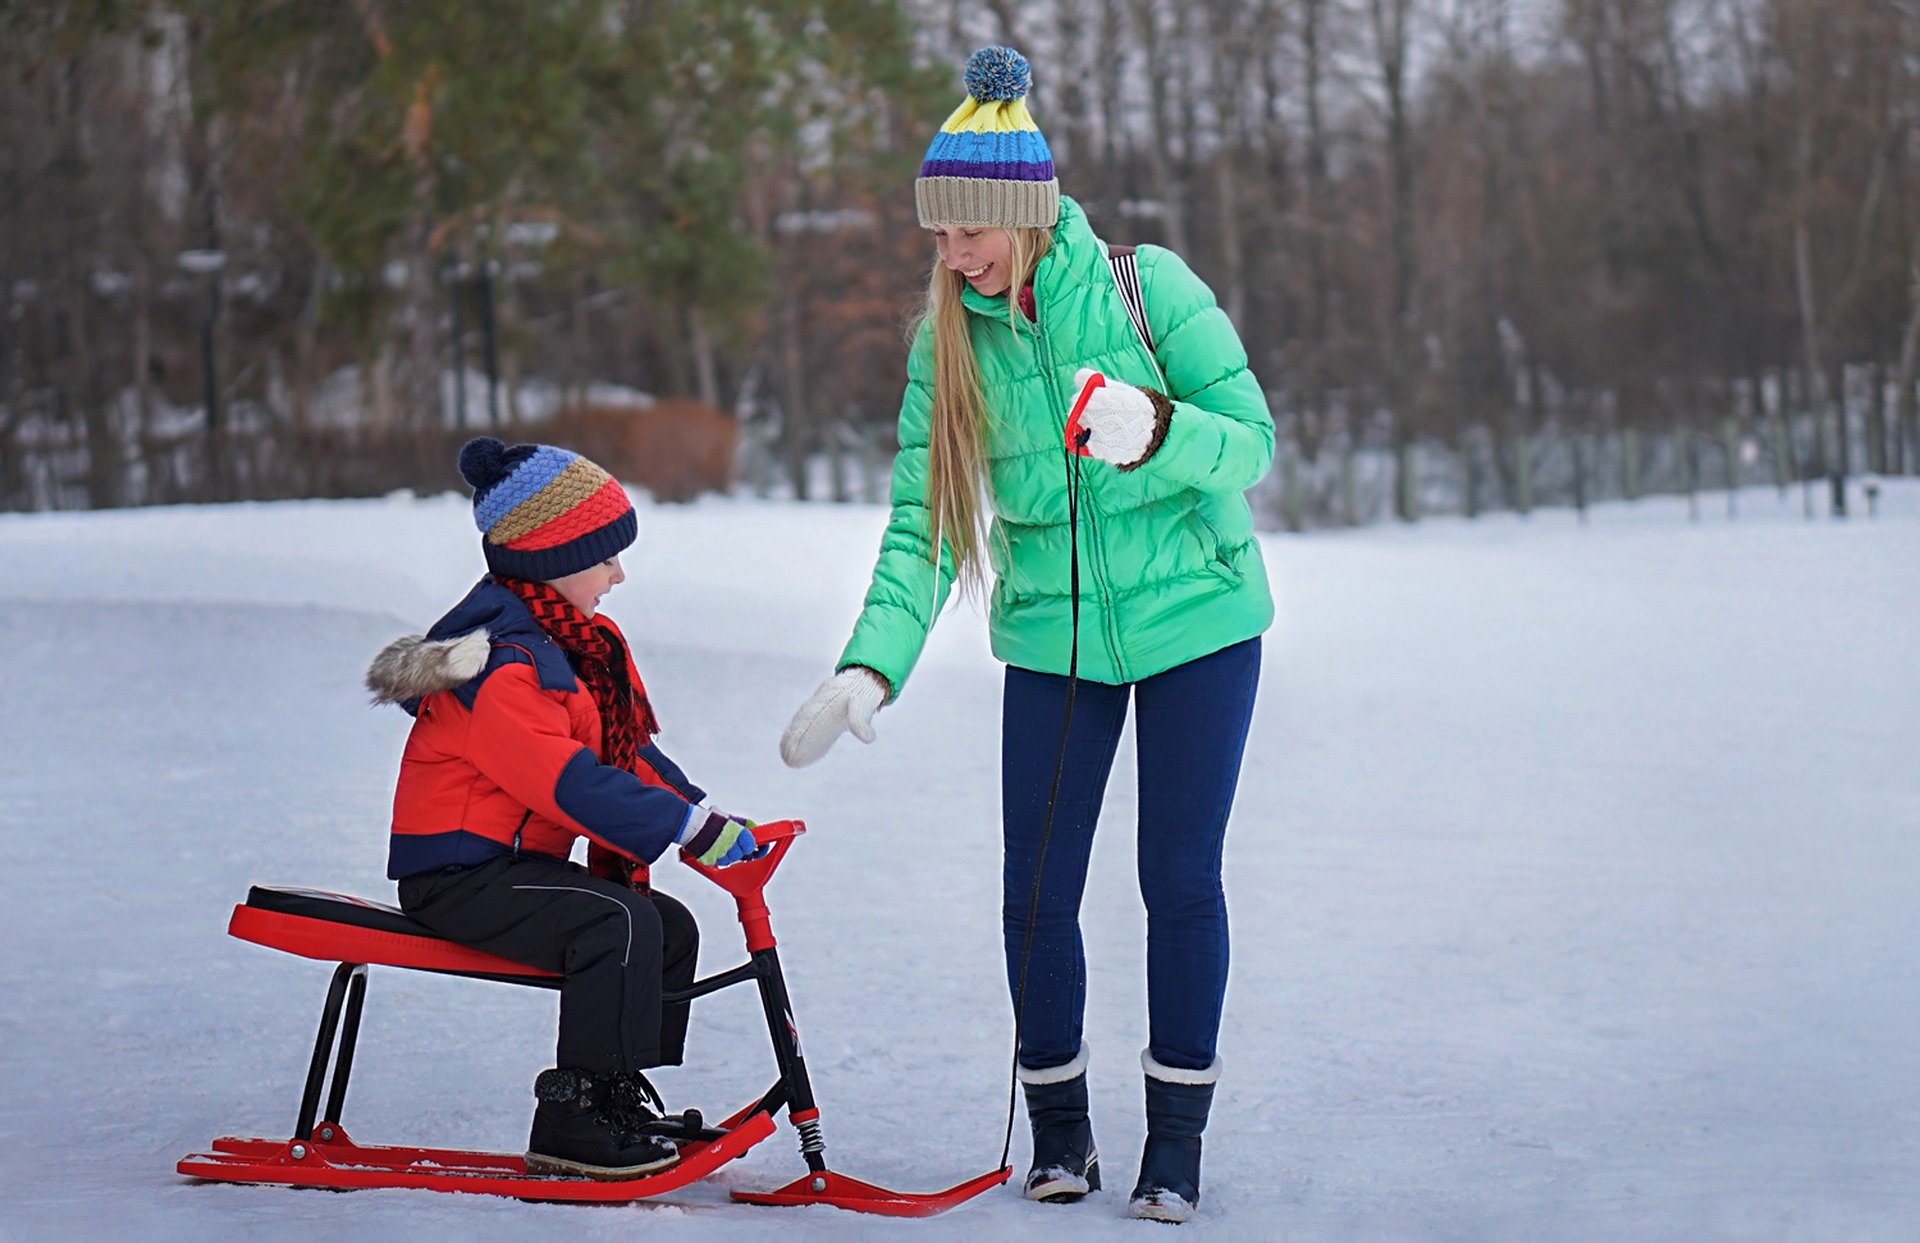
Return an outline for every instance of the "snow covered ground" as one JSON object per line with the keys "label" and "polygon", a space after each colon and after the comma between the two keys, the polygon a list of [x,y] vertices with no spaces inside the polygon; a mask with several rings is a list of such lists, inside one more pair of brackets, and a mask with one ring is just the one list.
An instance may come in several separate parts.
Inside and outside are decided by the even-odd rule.
{"label": "snow covered ground", "polygon": [[[1672,501],[1602,508],[1584,529],[1562,512],[1266,541],[1280,606],[1228,857],[1236,958],[1199,1237],[1322,1239],[1912,1239],[1920,1217],[1920,487],[1891,485],[1878,521],[1803,521],[1797,496],[1745,493],[1737,522],[1711,504],[1697,525]],[[1118,1188],[1071,1209],[1028,1205],[1007,1189],[922,1223],[731,1205],[726,1188],[783,1183],[801,1169],[786,1130],[739,1164],[658,1204],[577,1209],[413,1192],[327,1193],[189,1183],[172,1163],[220,1133],[288,1134],[328,969],[225,938],[226,912],[252,882],[304,884],[384,896],[384,818],[406,718],[366,706],[358,675],[380,643],[430,622],[478,570],[465,501],[451,497],[0,517],[0,812],[8,861],[0,910],[0,1238],[466,1238],[1148,1237],[1117,1215],[1141,1137],[1137,1051],[1144,1041],[1143,922],[1131,868],[1132,762],[1116,773],[1087,903],[1096,1127]],[[771,896],[836,1168],[908,1189],[940,1188],[991,1166],[1000,1144],[1009,1030],[997,946],[997,669],[975,612],[954,611],[871,749],[844,742],[818,767],[791,773],[774,756],[779,729],[839,651],[885,518],[878,508],[717,502],[643,510],[642,542],[608,608],[634,636],[675,757],[730,810],[811,823]],[[376,970],[347,1121],[358,1139],[518,1149],[552,1038],[552,994]],[[772,1065],[754,998],[734,989],[696,1007],[696,1065],[659,1076],[670,1101],[724,1111],[766,1085]],[[671,865],[662,878],[702,914],[710,968],[738,959],[729,904]]]}

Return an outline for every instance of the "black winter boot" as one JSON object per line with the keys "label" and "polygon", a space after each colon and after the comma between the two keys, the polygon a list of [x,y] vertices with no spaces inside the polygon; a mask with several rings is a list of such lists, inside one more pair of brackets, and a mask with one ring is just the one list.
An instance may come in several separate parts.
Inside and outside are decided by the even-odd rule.
{"label": "black winter boot", "polygon": [[1196,1071],[1165,1066],[1143,1052],[1148,1130],[1139,1176],[1128,1203],[1128,1216],[1176,1224],[1191,1220],[1198,1208],[1202,1133],[1206,1127],[1221,1063],[1217,1058],[1209,1068]]}
{"label": "black winter boot", "polygon": [[[659,1116],[657,1110],[635,1105],[639,1090],[626,1081],[630,1076],[595,1076],[575,1069],[557,1068],[541,1072],[533,1088],[538,1099],[525,1162],[529,1173],[574,1175],[603,1180],[630,1179],[671,1166],[680,1158],[670,1140],[637,1132],[636,1126]],[[645,1091],[657,1104],[658,1098],[648,1084]]]}
{"label": "black winter boot", "polygon": [[1073,1203],[1101,1187],[1098,1162],[1088,1114],[1087,1051],[1084,1045],[1074,1060],[1064,1066],[1039,1070],[1018,1069],[1033,1133],[1033,1161],[1024,1185],[1024,1194],[1031,1199],[1052,1203]]}

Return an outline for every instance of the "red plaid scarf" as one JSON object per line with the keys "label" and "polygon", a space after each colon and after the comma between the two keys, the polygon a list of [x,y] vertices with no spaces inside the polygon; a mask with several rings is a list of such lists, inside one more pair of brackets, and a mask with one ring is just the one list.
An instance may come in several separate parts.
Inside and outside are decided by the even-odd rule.
{"label": "red plaid scarf", "polygon": [[537,623],[570,657],[598,709],[602,725],[601,762],[637,773],[640,749],[660,730],[643,685],[630,676],[627,648],[612,629],[595,623],[549,584],[497,576],[496,581],[516,594],[528,607]]}

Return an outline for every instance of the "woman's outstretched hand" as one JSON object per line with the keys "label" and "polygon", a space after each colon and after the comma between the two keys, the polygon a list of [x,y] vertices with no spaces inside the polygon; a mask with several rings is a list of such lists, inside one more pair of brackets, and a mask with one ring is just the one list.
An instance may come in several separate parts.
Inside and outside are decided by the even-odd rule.
{"label": "woman's outstretched hand", "polygon": [[780,741],[780,756],[790,768],[808,765],[823,757],[842,732],[850,732],[863,743],[871,743],[875,737],[871,722],[875,712],[884,703],[889,689],[885,679],[871,669],[858,665],[848,667],[822,683],[795,714]]}
{"label": "woman's outstretched hand", "polygon": [[[1080,421],[1087,434],[1084,453],[1125,470],[1135,469],[1151,457],[1164,439],[1172,404],[1161,394],[1108,378],[1088,396]],[[1095,372],[1083,367],[1075,376],[1076,385],[1083,390]]]}

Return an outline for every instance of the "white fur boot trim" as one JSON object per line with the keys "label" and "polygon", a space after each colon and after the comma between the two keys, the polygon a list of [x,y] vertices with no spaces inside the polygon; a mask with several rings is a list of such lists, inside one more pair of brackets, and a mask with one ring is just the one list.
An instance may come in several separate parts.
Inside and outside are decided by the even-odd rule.
{"label": "white fur boot trim", "polygon": [[1154,1189],[1147,1195],[1130,1198],[1126,1214],[1131,1218],[1179,1224],[1192,1220],[1197,1211],[1196,1206],[1175,1193],[1164,1189]]}
{"label": "white fur boot trim", "polygon": [[1162,1082],[1195,1085],[1215,1084],[1220,1077],[1223,1063],[1218,1055],[1208,1067],[1199,1070],[1171,1067],[1161,1064],[1151,1056],[1150,1050],[1143,1049],[1141,1056],[1142,1067],[1146,1075]]}
{"label": "white fur boot trim", "polygon": [[1023,1066],[1017,1068],[1017,1077],[1022,1084],[1037,1086],[1067,1082],[1086,1072],[1089,1060],[1089,1046],[1084,1042],[1073,1060],[1061,1066],[1031,1070]]}

